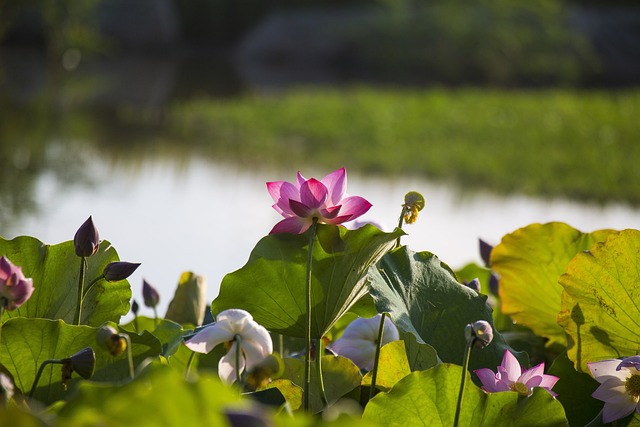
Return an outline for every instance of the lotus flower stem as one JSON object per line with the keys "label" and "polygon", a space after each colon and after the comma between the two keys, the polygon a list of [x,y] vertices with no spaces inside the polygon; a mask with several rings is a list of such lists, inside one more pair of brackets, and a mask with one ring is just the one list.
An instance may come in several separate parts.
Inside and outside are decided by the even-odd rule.
{"label": "lotus flower stem", "polygon": [[159,320],[157,311],[157,307],[155,306],[153,307],[154,315],[154,324],[156,328],[158,325]]}
{"label": "lotus flower stem", "polygon": [[127,344],[127,351],[130,377],[133,381],[134,377],[134,366],[132,354],[131,342],[130,338],[128,334],[121,333],[120,336],[126,340]]}
{"label": "lotus flower stem", "polygon": [[62,359],[50,359],[46,360],[41,364],[39,369],[34,380],[34,382],[31,389],[29,393],[29,398],[33,397],[33,395],[37,386],[37,385],[45,367],[49,364],[62,364],[64,363]]}
{"label": "lotus flower stem", "polygon": [[373,398],[375,394],[375,389],[378,371],[380,354],[381,349],[382,345],[383,335],[385,323],[386,312],[381,314],[379,330],[377,339],[376,344],[376,350],[374,360],[374,364],[372,372],[372,376],[370,390],[369,399]]}
{"label": "lotus flower stem", "polygon": [[309,409],[309,403],[311,359],[311,321],[312,323],[311,308],[312,304],[311,297],[311,275],[313,248],[316,236],[318,219],[314,216],[311,230],[308,251],[306,278],[306,309],[305,354],[304,387],[303,407],[305,411]]}
{"label": "lotus flower stem", "polygon": [[278,334],[279,340],[279,353],[281,357],[284,357],[284,337],[282,334]]}
{"label": "lotus flower stem", "polygon": [[192,351],[191,355],[190,355],[186,365],[185,374],[185,378],[188,378],[193,360],[196,353],[195,351]]}
{"label": "lotus flower stem", "polygon": [[240,365],[241,351],[241,336],[237,334],[236,334],[234,338],[236,347],[235,359],[236,381],[238,385],[242,388],[241,373]]}
{"label": "lotus flower stem", "polygon": [[322,357],[324,354],[324,347],[322,338],[317,340],[316,351],[316,363],[317,375],[319,383],[319,393],[323,407],[327,407],[327,402],[322,373]]}
{"label": "lotus flower stem", "polygon": [[80,270],[78,288],[78,293],[77,304],[73,324],[80,325],[80,323],[82,312],[82,305],[84,294],[84,283],[86,270],[87,266],[86,257],[80,257],[81,262],[80,265]]}
{"label": "lotus flower stem", "polygon": [[477,338],[473,337],[467,340],[467,344],[465,350],[465,354],[463,362],[463,369],[459,392],[453,426],[457,427],[458,425],[462,402],[464,390],[467,374],[471,350],[473,347]]}
{"label": "lotus flower stem", "polygon": [[[402,229],[403,224],[404,220],[404,217],[408,209],[407,206],[403,205],[401,213],[399,217],[398,228]],[[397,248],[401,246],[401,239],[399,236],[396,241],[396,243],[395,247]]]}

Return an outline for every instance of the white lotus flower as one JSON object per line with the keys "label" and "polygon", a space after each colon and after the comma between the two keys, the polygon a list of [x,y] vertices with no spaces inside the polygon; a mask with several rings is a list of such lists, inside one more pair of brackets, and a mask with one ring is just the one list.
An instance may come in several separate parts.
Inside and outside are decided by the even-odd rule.
{"label": "white lotus flower", "polygon": [[627,416],[635,410],[640,414],[640,369],[640,356],[632,356],[622,360],[616,359],[612,359],[588,363],[588,366],[595,379],[601,384],[591,396],[605,402],[603,410],[603,415],[602,419],[605,424]]}
{"label": "white lotus flower", "polygon": [[[334,342],[330,347],[333,352],[341,356],[351,359],[360,369],[371,370],[373,367],[380,323],[381,313],[371,318],[358,318],[351,322],[344,331],[341,337]],[[382,345],[399,339],[399,334],[393,322],[387,317],[385,317]]]}
{"label": "white lotus flower", "polygon": [[[266,329],[253,320],[251,314],[244,310],[238,309],[229,309],[219,313],[215,322],[197,333],[185,343],[188,348],[195,352],[202,353],[208,353],[219,344],[224,344],[228,350],[225,356],[220,359],[218,367],[218,374],[223,381],[230,384],[236,381],[238,372],[242,372],[245,368],[249,371],[274,351],[271,337]],[[239,342],[241,355],[237,372],[236,368],[236,355]]]}

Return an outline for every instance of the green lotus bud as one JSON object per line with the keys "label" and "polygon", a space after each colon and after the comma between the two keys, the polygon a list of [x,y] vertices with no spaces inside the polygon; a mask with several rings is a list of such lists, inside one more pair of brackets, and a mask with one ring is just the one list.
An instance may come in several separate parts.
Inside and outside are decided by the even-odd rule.
{"label": "green lotus bud", "polygon": [[110,263],[104,268],[103,273],[105,280],[111,282],[115,282],[119,281],[124,280],[130,276],[141,264],[139,263],[132,263],[119,261]]}
{"label": "green lotus bud", "polygon": [[91,215],[80,227],[77,231],[74,237],[74,244],[76,255],[80,257],[88,257],[93,255],[99,250],[99,235],[97,230],[95,227]]}

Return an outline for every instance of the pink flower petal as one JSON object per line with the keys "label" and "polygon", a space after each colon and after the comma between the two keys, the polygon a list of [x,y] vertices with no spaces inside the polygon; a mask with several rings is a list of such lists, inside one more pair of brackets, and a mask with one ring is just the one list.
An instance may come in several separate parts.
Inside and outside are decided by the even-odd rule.
{"label": "pink flower petal", "polygon": [[292,184],[285,181],[276,181],[274,182],[267,182],[267,188],[269,193],[275,202],[279,209],[275,209],[284,216],[292,216],[293,214],[290,209],[289,204],[289,200],[300,200],[300,191]]}
{"label": "pink flower petal", "polygon": [[184,343],[191,350],[200,353],[208,353],[219,344],[233,340],[235,333],[229,329],[225,323],[217,322],[203,329]]}
{"label": "pink flower petal", "polygon": [[494,372],[490,369],[486,368],[482,368],[474,371],[482,383],[486,392],[495,392],[499,391],[496,386],[497,380]]}
{"label": "pink flower petal", "polygon": [[296,186],[299,190],[301,188],[302,184],[308,180],[298,171],[297,174]]}
{"label": "pink flower petal", "polygon": [[623,402],[629,400],[629,396],[627,395],[625,386],[625,382],[614,378],[601,385],[592,393],[592,397],[593,397],[604,402],[617,404],[615,403]]}
{"label": "pink flower petal", "polygon": [[289,202],[290,210],[297,216],[303,218],[310,217],[313,210],[311,209],[306,205],[302,203],[295,200],[289,200]]}
{"label": "pink flower petal", "polygon": [[521,367],[518,361],[512,353],[508,350],[506,350],[503,358],[501,366],[503,368],[502,375],[503,373],[502,379],[508,382],[516,382],[520,377],[522,372]]}
{"label": "pink flower petal", "polygon": [[555,385],[559,379],[560,378],[555,376],[544,374],[546,375],[542,375],[542,380],[539,386],[545,388],[550,391]]}
{"label": "pink flower petal", "polygon": [[[221,379],[224,383],[230,384],[234,383],[237,379],[236,360],[237,343],[234,342],[228,352],[220,359],[218,367],[218,374]],[[245,366],[245,361],[243,357],[240,357],[238,370],[241,374]]]}
{"label": "pink flower petal", "polygon": [[636,403],[628,400],[626,402],[614,403],[605,403],[603,410],[602,420],[606,424],[611,422],[625,417],[632,413],[636,407]]}
{"label": "pink flower petal", "polygon": [[[544,363],[541,363],[523,372],[519,378],[518,381],[526,385],[530,388],[534,386],[538,386],[542,380],[542,376],[544,371]],[[533,385],[529,385],[529,381],[537,377],[538,379],[531,383]]]}
{"label": "pink flower petal", "polygon": [[331,173],[324,177],[321,181],[326,187],[329,193],[328,204],[333,205],[339,205],[345,195],[347,182],[346,172],[346,168],[341,168]]}
{"label": "pink flower petal", "polygon": [[322,214],[323,219],[328,220],[335,218],[337,216],[341,209],[341,205],[337,205],[339,206],[333,206],[326,209],[321,209],[320,211],[321,216]]}
{"label": "pink flower petal", "polygon": [[359,196],[349,196],[351,197],[344,198],[341,203],[342,205],[341,212],[340,210],[341,215],[349,215],[351,216],[350,220],[356,219],[368,211],[372,206],[370,202],[363,198]]}
{"label": "pink flower petal", "polygon": [[328,190],[321,182],[313,178],[311,178],[301,185],[300,192],[300,201],[311,209],[317,209],[324,206],[328,196]]}
{"label": "pink flower petal", "polygon": [[301,234],[305,232],[312,224],[312,220],[309,218],[306,219],[295,216],[293,217],[286,218],[277,223],[270,232],[269,234],[286,233]]}

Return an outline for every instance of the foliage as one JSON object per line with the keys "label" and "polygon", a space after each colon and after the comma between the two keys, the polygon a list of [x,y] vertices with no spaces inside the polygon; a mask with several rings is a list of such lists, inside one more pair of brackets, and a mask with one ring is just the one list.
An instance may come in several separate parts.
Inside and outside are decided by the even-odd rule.
{"label": "foliage", "polygon": [[[226,309],[245,309],[272,334],[262,334],[270,351],[272,338],[282,336],[281,353],[240,365],[240,358],[256,357],[250,340],[243,339],[231,322],[206,330],[220,344],[207,354],[194,355],[184,343],[205,327],[137,316],[127,324],[118,325],[127,309],[132,290],[126,280],[113,283],[99,280],[105,265],[118,259],[115,249],[104,240],[96,254],[87,258],[89,282],[81,325],[72,324],[81,266],[71,241],[49,246],[30,236],[0,241],[0,252],[32,278],[35,290],[30,299],[17,309],[7,308],[0,292],[0,310],[5,311],[0,323],[0,420],[9,419],[18,427],[54,423],[68,425],[222,425],[226,423],[292,426],[331,425],[357,426],[396,425],[579,426],[598,422],[601,405],[592,395],[598,384],[585,367],[590,362],[635,355],[639,349],[637,293],[640,234],[638,230],[579,232],[565,223],[533,224],[508,234],[491,252],[489,267],[467,266],[458,275],[430,251],[415,252],[401,244],[402,228],[386,233],[369,224],[354,230],[324,223],[301,234],[280,233],[267,236],[258,242],[245,266],[225,276],[219,296],[210,304],[214,317]],[[388,315],[399,330],[400,339],[381,346],[380,331],[376,336],[376,357],[371,371],[362,370],[332,345],[353,318],[379,314]],[[513,383],[508,391],[490,392],[474,383],[476,369],[506,369],[502,360],[507,351],[515,355],[526,370],[530,360],[551,362],[546,375],[557,376],[556,397],[543,388]],[[498,293],[478,291],[462,284],[477,275],[484,284],[499,273]],[[492,341],[481,347],[467,326],[481,320]],[[193,305],[200,297],[197,287],[174,307],[194,314]],[[236,356],[232,385],[220,382],[217,375]],[[308,324],[302,302],[308,277],[313,303]],[[299,339],[310,328],[315,344],[303,349]],[[620,425],[638,425],[640,417],[636,412],[619,421]],[[543,374],[545,364],[530,368],[537,378]],[[12,285],[13,277],[2,277],[4,290]],[[192,275],[184,274],[177,286],[181,289]],[[238,317],[239,328],[246,328],[245,317]],[[631,384],[621,394],[635,390]]]}

